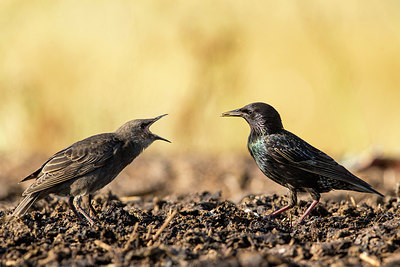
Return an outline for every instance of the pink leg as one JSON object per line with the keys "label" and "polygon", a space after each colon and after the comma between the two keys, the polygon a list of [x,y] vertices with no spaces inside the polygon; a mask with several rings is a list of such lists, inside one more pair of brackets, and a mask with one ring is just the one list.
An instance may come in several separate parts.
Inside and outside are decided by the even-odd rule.
{"label": "pink leg", "polygon": [[301,224],[306,216],[308,216],[312,209],[314,209],[314,207],[320,202],[316,200],[315,199],[306,211],[297,222],[297,224]]}
{"label": "pink leg", "polygon": [[285,206],[279,209],[268,215],[268,217],[273,218],[280,214],[281,213],[292,208],[292,206],[288,205],[286,206]]}
{"label": "pink leg", "polygon": [[279,215],[279,214],[292,208],[297,204],[297,192],[293,190],[289,190],[289,201],[288,205],[285,206],[279,209],[268,215],[268,218],[273,218]]}

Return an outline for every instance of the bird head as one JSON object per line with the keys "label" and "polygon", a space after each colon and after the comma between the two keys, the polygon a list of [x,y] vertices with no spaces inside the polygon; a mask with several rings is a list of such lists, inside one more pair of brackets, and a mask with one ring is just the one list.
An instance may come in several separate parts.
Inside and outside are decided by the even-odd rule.
{"label": "bird head", "polygon": [[170,141],[151,132],[149,128],[153,124],[161,118],[168,114],[164,114],[154,118],[148,119],[138,119],[130,121],[121,126],[116,132],[116,134],[126,140],[135,142],[139,143],[143,143],[143,146],[147,146],[156,140],[162,140],[170,143]]}
{"label": "bird head", "polygon": [[282,121],[278,112],[270,105],[260,102],[249,104],[241,108],[226,112],[221,114],[222,117],[241,117],[245,119],[249,124],[252,130],[258,133],[265,133],[269,134],[278,132],[283,129]]}

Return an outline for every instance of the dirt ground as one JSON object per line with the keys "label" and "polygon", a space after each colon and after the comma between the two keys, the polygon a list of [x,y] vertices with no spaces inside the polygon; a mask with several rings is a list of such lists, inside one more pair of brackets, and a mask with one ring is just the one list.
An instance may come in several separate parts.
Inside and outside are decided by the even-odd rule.
{"label": "dirt ground", "polygon": [[321,201],[303,225],[295,225],[296,221],[311,202],[308,196],[302,197],[297,207],[270,221],[266,216],[287,203],[286,191],[265,178],[252,161],[247,156],[211,157],[196,157],[184,156],[164,157],[151,155],[139,158],[108,187],[95,196],[92,204],[98,212],[100,221],[94,227],[80,223],[69,208],[64,199],[51,196],[37,202],[29,212],[20,219],[8,220],[8,216],[21,198],[20,194],[28,184],[17,184],[19,180],[36,169],[45,158],[40,156],[18,160],[2,159],[0,165],[0,266],[36,266],[41,265],[58,266],[129,265],[162,266],[185,265],[204,266],[400,266],[400,195],[399,191],[400,171],[400,161],[394,159],[374,158],[353,164],[352,169],[386,196],[382,198],[373,195],[342,191],[324,194]]}

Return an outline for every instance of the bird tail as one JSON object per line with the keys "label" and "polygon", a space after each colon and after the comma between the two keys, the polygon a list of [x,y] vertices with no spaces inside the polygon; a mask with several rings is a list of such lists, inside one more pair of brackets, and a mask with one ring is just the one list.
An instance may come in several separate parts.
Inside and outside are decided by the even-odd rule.
{"label": "bird tail", "polygon": [[384,197],[384,195],[374,189],[367,183],[364,183],[367,185],[361,184],[353,184],[353,186],[352,190],[360,192],[374,193],[382,197]]}
{"label": "bird tail", "polygon": [[19,217],[24,215],[27,211],[39,197],[39,192],[35,192],[37,193],[30,194],[26,196],[25,197],[19,204],[14,211],[11,216],[14,217],[18,216]]}

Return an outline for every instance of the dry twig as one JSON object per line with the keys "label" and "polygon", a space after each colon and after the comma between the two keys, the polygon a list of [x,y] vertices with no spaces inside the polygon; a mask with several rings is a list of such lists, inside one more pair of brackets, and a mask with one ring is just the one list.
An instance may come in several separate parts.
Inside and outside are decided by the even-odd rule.
{"label": "dry twig", "polygon": [[136,223],[134,227],[133,232],[131,233],[129,238],[127,242],[125,243],[124,250],[127,250],[128,249],[131,242],[134,241],[137,236],[137,231],[139,223],[140,222],[136,222]]}
{"label": "dry twig", "polygon": [[107,251],[111,251],[114,249],[111,246],[107,244],[100,240],[95,240],[94,243],[101,248]]}
{"label": "dry twig", "polygon": [[128,202],[136,202],[141,200],[142,198],[139,196],[124,196],[126,197],[121,197],[119,198],[121,202],[125,203]]}
{"label": "dry twig", "polygon": [[353,196],[350,197],[351,204],[352,202],[353,207],[357,207],[356,201],[355,200]]}
{"label": "dry twig", "polygon": [[177,214],[177,210],[174,210],[170,215],[165,221],[163,224],[157,231],[153,237],[148,243],[147,246],[151,246],[153,243],[153,242],[157,240],[160,235],[165,229],[175,216]]}
{"label": "dry twig", "polygon": [[153,226],[154,225],[150,224],[148,230],[148,231],[145,238],[147,240],[151,239],[150,238],[151,233],[153,229]]}
{"label": "dry twig", "polygon": [[361,260],[366,262],[372,265],[373,266],[381,266],[381,264],[377,259],[372,257],[367,254],[369,253],[364,252],[359,255],[359,256]]}

